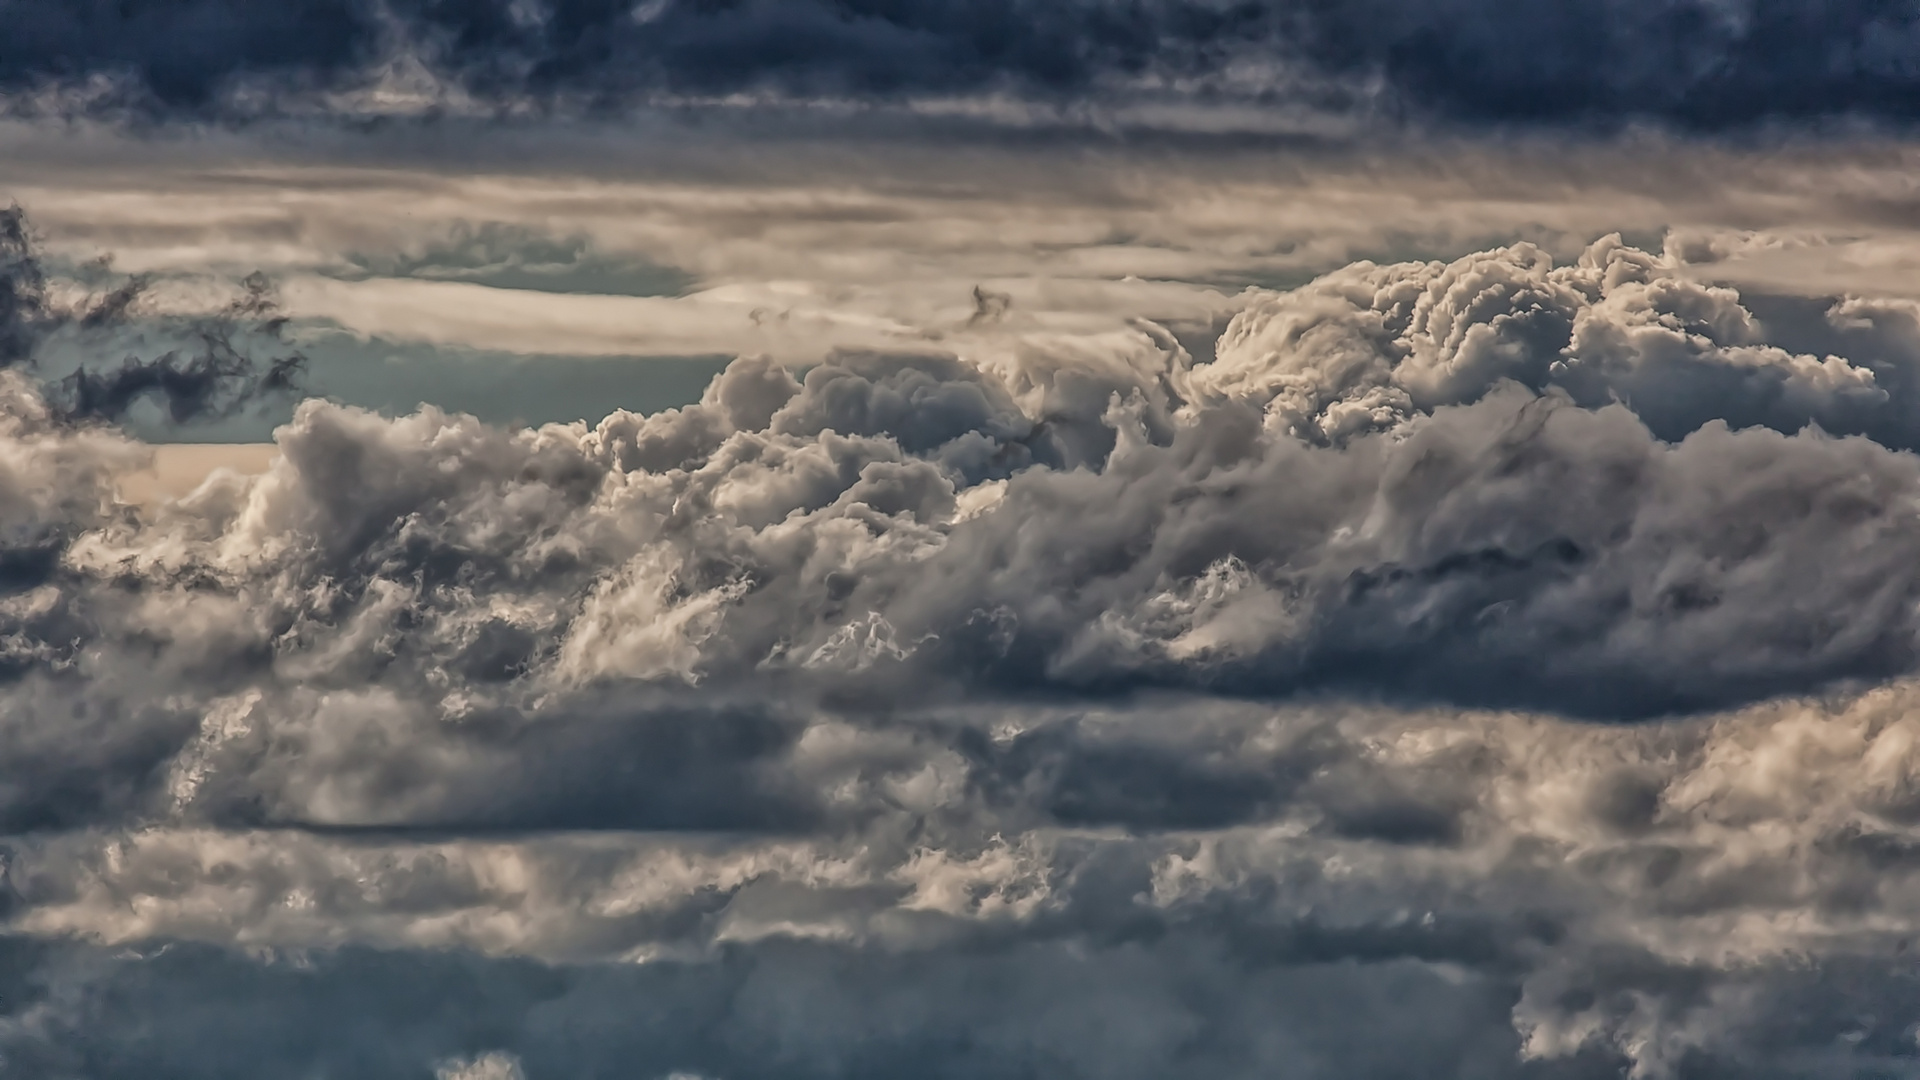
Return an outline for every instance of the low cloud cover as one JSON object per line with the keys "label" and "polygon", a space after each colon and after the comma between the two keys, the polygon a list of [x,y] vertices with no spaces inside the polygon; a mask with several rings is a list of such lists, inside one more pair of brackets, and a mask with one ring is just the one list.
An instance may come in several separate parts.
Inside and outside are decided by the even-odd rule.
{"label": "low cloud cover", "polygon": [[1658,253],[1606,236],[1569,261],[1522,243],[1440,261],[1350,265],[1292,290],[1251,293],[1201,361],[1158,323],[1082,341],[1026,336],[1007,349],[843,351],[803,371],[741,357],[685,408],[514,428],[428,407],[396,417],[309,399],[276,434],[279,458],[257,477],[222,470],[182,499],[130,506],[118,486],[152,451],[14,368],[0,373],[0,825],[6,838],[0,945],[0,1058],[23,1075],[55,1077],[1102,1077],[1834,1077],[1920,1074],[1920,1015],[1912,1007],[1920,684],[1920,468],[1913,417],[1920,339],[1910,301],[1854,298],[1820,305],[1813,326],[1774,327],[1735,289],[1698,280],[1683,236]]}
{"label": "low cloud cover", "polygon": [[1884,0],[1582,0],[1519,6],[1477,0],[1317,3],[1306,0],[1021,0],[902,2],[895,0],[644,0],[312,0],[267,6],[224,0],[177,0],[131,5],[95,0],[11,0],[0,12],[9,45],[0,54],[0,86],[13,112],[120,112],[163,117],[236,117],[286,109],[377,113],[413,109],[617,112],[639,105],[764,101],[882,104],[973,102],[979,115],[1083,119],[1142,105],[1180,109],[1239,108],[1399,122],[1599,125],[1650,122],[1695,130],[1852,118],[1906,124],[1920,105],[1920,25],[1911,6]]}

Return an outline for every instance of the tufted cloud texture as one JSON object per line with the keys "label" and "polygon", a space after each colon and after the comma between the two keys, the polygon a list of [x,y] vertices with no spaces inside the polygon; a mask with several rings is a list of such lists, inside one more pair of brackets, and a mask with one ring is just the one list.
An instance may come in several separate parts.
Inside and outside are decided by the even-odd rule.
{"label": "tufted cloud texture", "polygon": [[1118,354],[839,355],[803,373],[742,357],[687,408],[581,424],[508,429],[428,408],[399,419],[309,400],[277,435],[279,458],[259,477],[220,471],[180,500],[133,507],[116,486],[149,450],[91,419],[61,412],[19,371],[0,372],[0,825],[7,840],[0,945],[0,1056],[23,1076],[587,1078],[592,1077],[1531,1077],[1908,1076],[1920,1070],[1911,948],[1920,878],[1920,509],[1913,312],[1892,301],[1842,301],[1829,319],[1878,343],[1870,358],[1787,349],[1732,290],[1695,282],[1675,260],[1606,238],[1564,266],[1524,244],[1438,263],[1358,264],[1246,305],[1203,364],[1150,324]]}
{"label": "tufted cloud texture", "polygon": [[1145,101],[1460,123],[1615,125],[1646,121],[1702,130],[1849,117],[1908,123],[1920,107],[1920,15],[1894,0],[1577,0],[1522,6],[1483,0],[1135,0],[385,0],[309,0],[261,6],[233,0],[10,0],[1,7],[0,87],[16,111],[134,110],[143,115],[250,115],[298,101],[335,110],[388,109],[402,97],[437,108],[620,110],[640,103],[735,99],[903,104],[926,99],[990,100],[1069,115]]}

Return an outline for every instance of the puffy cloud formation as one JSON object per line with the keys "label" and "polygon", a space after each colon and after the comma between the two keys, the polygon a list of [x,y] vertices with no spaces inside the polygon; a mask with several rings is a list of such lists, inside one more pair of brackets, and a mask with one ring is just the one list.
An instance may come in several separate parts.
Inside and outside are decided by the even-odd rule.
{"label": "puffy cloud formation", "polygon": [[1890,388],[1906,389],[1900,372],[1889,385],[1871,368],[1836,357],[1797,356],[1767,342],[1763,328],[1734,292],[1674,276],[1669,260],[1624,245],[1615,236],[1594,244],[1575,264],[1555,267],[1547,254],[1527,245],[1480,253],[1449,264],[1354,265],[1258,305],[1235,322],[1216,349],[1216,362],[1196,371],[1190,384],[1201,394],[1257,402],[1271,422],[1314,442],[1343,441],[1355,433],[1396,428],[1416,413],[1477,400],[1504,380],[1538,391],[1551,387],[1589,409],[1621,400],[1659,437],[1677,442],[1715,418],[1735,427],[1766,425],[1790,432],[1810,422],[1834,432],[1889,428],[1902,421],[1886,408]]}
{"label": "puffy cloud formation", "polygon": [[1784,349],[1736,295],[1610,237],[1564,267],[1523,245],[1443,263],[1361,264],[1248,305],[1203,364],[1152,323],[1112,354],[842,355],[804,374],[741,358],[686,409],[516,430],[430,409],[395,419],[310,400],[278,434],[280,458],[258,478],[219,472],[188,496],[149,510],[125,505],[115,486],[144,448],[59,414],[16,372],[0,382],[1,825],[6,841],[0,1055],[30,1076],[1170,1076],[1907,1076],[1920,1056],[1911,990],[1920,716],[1920,460],[1909,451],[1912,312],[1892,302],[1842,302],[1831,320],[1878,335],[1872,362]]}
{"label": "puffy cloud formation", "polygon": [[68,109],[127,103],[160,113],[256,112],[291,94],[383,112],[399,107],[621,106],[637,101],[825,99],[874,103],[949,99],[1090,109],[1136,101],[1178,105],[1232,104],[1279,111],[1430,113],[1460,121],[1597,122],[1650,119],[1699,128],[1853,114],[1904,121],[1914,117],[1916,13],[1890,0],[1575,0],[1520,9],[1483,0],[1383,0],[1366,3],[1061,0],[763,0],[606,2],[593,0],[315,0],[266,7],[227,0],[174,0],[130,6],[97,0],[12,0],[2,16],[12,46],[0,60],[0,84],[20,107]]}

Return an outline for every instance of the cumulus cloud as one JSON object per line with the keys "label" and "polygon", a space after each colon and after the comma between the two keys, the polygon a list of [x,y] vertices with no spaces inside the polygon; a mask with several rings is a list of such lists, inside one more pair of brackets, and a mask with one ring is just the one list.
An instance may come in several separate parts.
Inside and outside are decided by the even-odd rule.
{"label": "cumulus cloud", "polygon": [[1528,244],[1472,255],[1450,263],[1374,265],[1363,262],[1256,305],[1236,319],[1217,347],[1215,362],[1197,371],[1191,384],[1202,394],[1252,401],[1292,434],[1318,441],[1339,441],[1359,432],[1394,428],[1415,413],[1479,399],[1500,382],[1513,381],[1537,391],[1551,387],[1589,408],[1622,401],[1658,436],[1675,442],[1714,418],[1740,428],[1762,424],[1789,431],[1814,422],[1831,431],[1858,430],[1889,402],[1874,370],[1835,356],[1794,355],[1766,341],[1763,328],[1733,290],[1678,277],[1670,260],[1631,248],[1612,237],[1591,246],[1576,263],[1556,267],[1548,254]]}
{"label": "cumulus cloud", "polygon": [[1886,347],[1870,362],[1788,348],[1734,290],[1693,281],[1680,262],[1607,238],[1564,265],[1523,244],[1440,263],[1360,264],[1248,303],[1204,363],[1151,322],[1109,351],[1032,339],[995,351],[841,353],[799,375],[765,358],[740,358],[684,409],[513,429],[429,408],[399,418],[308,400],[260,476],[218,473],[180,499],[128,506],[116,479],[145,460],[138,442],[64,415],[20,372],[0,372],[0,755],[4,868],[0,1054],[34,1075],[666,1076],[1063,1075],[1797,1076],[1913,1071],[1912,965],[1920,481],[1909,417],[1911,311],[1893,301],[1845,301],[1829,319]]}
{"label": "cumulus cloud", "polygon": [[[1163,332],[1101,365],[1038,351],[977,364],[953,356],[845,354],[798,379],[766,361],[739,360],[692,407],[583,425],[507,430],[430,409],[396,420],[310,401],[279,434],[279,459],[257,480],[226,476],[151,515],[115,506],[108,477],[139,448],[70,429],[22,382],[8,390],[21,487],[16,635],[22,693],[126,702],[154,720],[116,725],[139,751],[107,790],[61,800],[62,814],[160,812],[161,764],[214,699],[237,703],[195,746],[206,775],[174,793],[215,820],[351,825],[583,823],[607,813],[635,825],[723,821],[666,795],[695,766],[754,772],[792,743],[810,700],[887,708],[1042,694],[1111,694],[1153,687],[1268,697],[1322,692],[1621,719],[1713,708],[1909,672],[1915,664],[1915,458],[1870,438],[1834,434],[1894,406],[1871,370],[1775,348],[1732,292],[1675,278],[1659,259],[1606,240],[1566,268],[1522,247],[1440,264],[1356,267],[1252,307],[1230,325],[1213,363],[1197,365]],[[577,774],[613,741],[658,728],[648,795],[598,795]],[[516,771],[546,800],[576,795],[595,811],[512,809],[494,774]],[[90,479],[49,491],[31,479],[47,457]],[[797,811],[791,792],[740,820]],[[48,813],[29,782],[18,813]]]}

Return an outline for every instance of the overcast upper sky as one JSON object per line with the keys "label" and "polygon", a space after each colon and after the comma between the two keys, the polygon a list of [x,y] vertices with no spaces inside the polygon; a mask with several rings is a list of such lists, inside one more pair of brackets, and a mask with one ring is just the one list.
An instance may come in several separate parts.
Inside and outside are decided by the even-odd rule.
{"label": "overcast upper sky", "polygon": [[1807,0],[1059,0],[1,1],[0,426],[0,1076],[48,1080],[776,1080],[920,1077],[1535,1080],[1920,1077],[1920,7]]}

